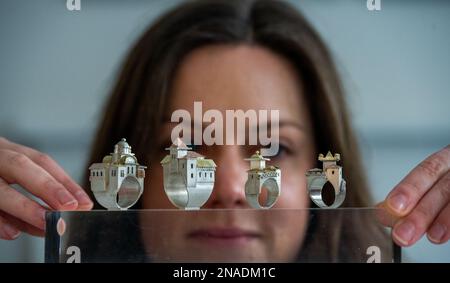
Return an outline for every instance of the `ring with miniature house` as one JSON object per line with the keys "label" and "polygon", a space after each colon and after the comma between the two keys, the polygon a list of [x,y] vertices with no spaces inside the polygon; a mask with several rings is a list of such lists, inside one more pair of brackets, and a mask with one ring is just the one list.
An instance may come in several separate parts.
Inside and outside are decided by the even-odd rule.
{"label": "ring with miniature house", "polygon": [[161,163],[163,167],[164,190],[171,203],[177,207],[186,210],[194,210],[199,209],[204,205],[211,195],[213,190],[215,178],[215,171],[216,165],[212,159],[205,159],[205,157],[193,151],[183,143],[181,139],[178,138],[168,149],[170,153],[162,159]]}
{"label": "ring with miniature house", "polygon": [[[270,161],[270,159],[263,157],[258,150],[255,154],[245,160],[250,162],[250,168],[248,171],[248,177],[245,186],[245,193],[246,199],[250,206],[257,209],[269,209],[275,204],[281,192],[281,170],[275,166],[270,166],[266,167],[266,161]],[[266,199],[262,205],[260,202],[261,191],[264,187],[267,191]]]}
{"label": "ring with miniature house", "polygon": [[[337,208],[344,202],[346,194],[346,183],[342,176],[342,167],[335,163],[341,159],[339,154],[332,155],[329,151],[325,157],[321,153],[317,159],[323,163],[323,168],[321,169],[316,168],[306,171],[308,193],[311,199],[315,204],[321,208]],[[332,204],[328,205],[323,201],[322,192],[324,186],[328,181],[333,186],[335,198]]]}
{"label": "ring with miniature house", "polygon": [[126,141],[126,139],[123,139],[115,145],[113,153],[104,157],[102,163],[95,163],[90,166],[90,176],[89,178],[93,194],[99,204],[109,210],[125,210],[136,204],[143,192],[144,188],[144,182],[146,166],[139,165],[137,159],[131,150],[131,146]]}

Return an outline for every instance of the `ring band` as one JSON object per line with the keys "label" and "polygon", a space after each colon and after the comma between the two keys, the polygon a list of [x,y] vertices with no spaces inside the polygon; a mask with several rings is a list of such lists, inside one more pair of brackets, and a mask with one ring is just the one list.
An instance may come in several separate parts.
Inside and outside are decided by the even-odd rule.
{"label": "ring band", "polygon": [[120,187],[115,190],[99,191],[92,189],[94,196],[99,204],[109,210],[126,210],[136,204],[143,192],[143,188],[136,177],[128,176],[122,181]]}
{"label": "ring band", "polygon": [[173,205],[181,209],[190,210],[194,210],[199,209],[204,205],[211,195],[213,190],[212,186],[198,187],[187,187],[184,183],[181,175],[175,174],[170,174],[167,181],[164,182],[164,190],[168,198]]}
{"label": "ring band", "polygon": [[[306,174],[307,180],[307,186],[310,198],[318,207],[323,208],[338,208],[344,202],[346,194],[346,183],[342,176],[342,167],[335,164],[340,160],[340,155],[336,153],[333,157],[329,151],[325,158],[321,153],[318,159],[323,162],[323,169],[314,169],[308,170]],[[327,205],[322,198],[322,192],[324,185],[328,182],[333,186],[334,190],[335,197],[334,201],[331,205]]]}
{"label": "ring band", "polygon": [[[275,204],[281,192],[281,170],[277,167],[273,166],[265,167],[265,161],[269,161],[271,159],[265,158],[257,152],[249,158],[244,160],[250,161],[250,170],[248,170],[248,178],[245,184],[245,193],[246,199],[250,206],[256,209],[269,209]],[[262,187],[267,189],[267,199],[263,205],[260,204],[259,199]]]}
{"label": "ring band", "polygon": [[[276,182],[276,181],[272,182],[274,183],[270,182],[270,184],[264,184],[264,183],[260,186],[258,186],[258,190],[255,190],[255,187],[249,185],[248,187],[247,184],[245,190],[247,202],[254,208],[259,209],[268,209],[272,207],[275,203],[280,195],[280,192],[279,187]],[[261,192],[261,187],[266,187],[268,191],[267,200],[266,198],[265,204],[261,205],[259,201],[259,197]],[[275,180],[272,178],[268,180]]]}

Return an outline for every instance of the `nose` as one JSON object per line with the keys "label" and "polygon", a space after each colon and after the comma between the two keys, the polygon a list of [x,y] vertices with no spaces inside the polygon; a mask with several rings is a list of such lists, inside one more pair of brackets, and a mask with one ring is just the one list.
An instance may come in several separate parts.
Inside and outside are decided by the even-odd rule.
{"label": "nose", "polygon": [[204,206],[206,208],[243,208],[248,207],[245,198],[245,192],[246,172],[248,165],[243,159],[245,158],[241,152],[239,146],[236,145],[232,146],[219,146],[214,152],[214,156],[208,157],[214,159],[217,165],[216,172],[216,178],[212,195]]}

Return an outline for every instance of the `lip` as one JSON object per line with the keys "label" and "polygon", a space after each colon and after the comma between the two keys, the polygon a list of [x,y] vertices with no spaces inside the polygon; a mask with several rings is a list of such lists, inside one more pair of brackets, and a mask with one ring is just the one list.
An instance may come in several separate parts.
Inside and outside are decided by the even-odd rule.
{"label": "lip", "polygon": [[211,228],[198,229],[192,231],[187,234],[187,238],[198,241],[201,243],[212,244],[224,244],[228,245],[233,244],[244,244],[248,242],[262,237],[260,233],[250,230],[232,227],[213,227]]}

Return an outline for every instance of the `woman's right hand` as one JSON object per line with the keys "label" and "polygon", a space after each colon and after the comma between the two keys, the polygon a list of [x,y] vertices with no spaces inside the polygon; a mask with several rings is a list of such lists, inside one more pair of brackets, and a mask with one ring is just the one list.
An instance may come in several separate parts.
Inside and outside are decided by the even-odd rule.
{"label": "woman's right hand", "polygon": [[[4,138],[0,137],[0,238],[8,240],[16,239],[20,234],[21,231],[37,236],[43,236],[45,229],[45,210],[89,210],[93,208],[93,203],[83,189],[69,177],[69,176],[56,162],[47,155],[25,146],[16,144]],[[47,206],[38,203],[22,194],[10,186],[12,184],[17,184],[44,202]]]}

